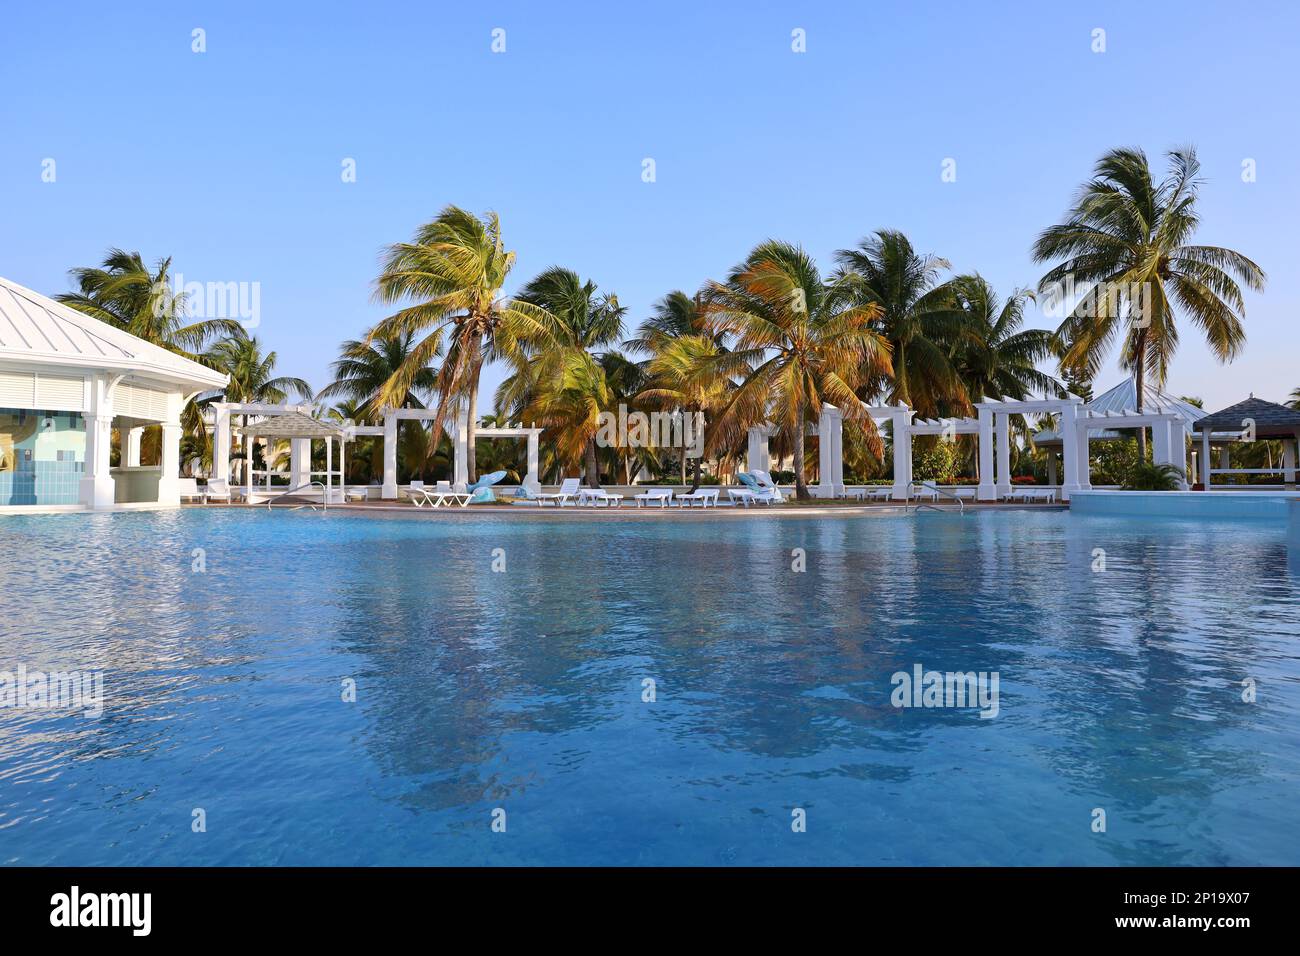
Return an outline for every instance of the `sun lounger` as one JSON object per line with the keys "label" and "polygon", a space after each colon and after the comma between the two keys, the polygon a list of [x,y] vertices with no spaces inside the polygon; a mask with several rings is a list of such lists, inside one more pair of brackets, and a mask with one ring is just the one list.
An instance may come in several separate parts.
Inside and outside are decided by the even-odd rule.
{"label": "sun lounger", "polygon": [[620,507],[624,497],[622,494],[608,492],[600,488],[583,487],[579,490],[577,496],[577,504],[581,506],[585,505],[598,506],[603,505],[607,507]]}
{"label": "sun lounger", "polygon": [[648,506],[653,503],[657,503],[662,507],[669,507],[673,501],[674,493],[670,488],[649,488],[645,492],[633,496],[637,507]]}
{"label": "sun lounger", "polygon": [[553,504],[558,507],[562,507],[578,494],[580,487],[580,478],[564,478],[558,493],[541,493],[537,495],[539,504]]}
{"label": "sun lounger", "polygon": [[[741,472],[737,474],[738,480],[745,486],[745,490],[748,494],[740,498],[745,505],[756,503],[767,505],[784,503],[784,499],[774,485],[764,486],[754,474]],[[771,482],[770,476],[766,479]]]}
{"label": "sun lounger", "polygon": [[707,489],[701,488],[694,492],[676,495],[676,500],[681,507],[693,507],[697,502],[702,507],[717,506],[719,489]]}

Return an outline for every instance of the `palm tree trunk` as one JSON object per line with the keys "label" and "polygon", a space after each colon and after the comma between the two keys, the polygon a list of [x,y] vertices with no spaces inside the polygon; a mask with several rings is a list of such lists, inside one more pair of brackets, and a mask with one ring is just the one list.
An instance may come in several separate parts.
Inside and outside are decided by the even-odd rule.
{"label": "palm tree trunk", "polygon": [[796,420],[793,438],[793,446],[794,468],[796,488],[796,498],[801,501],[812,500],[805,482],[804,465],[805,431],[804,408],[801,402],[796,410]]}
{"label": "palm tree trunk", "polygon": [[473,482],[477,480],[476,459],[476,433],[477,405],[480,369],[476,366],[472,372],[469,386],[467,416],[467,442],[466,449],[468,481]]}
{"label": "palm tree trunk", "polygon": [[584,451],[587,485],[592,488],[598,488],[600,484],[595,438],[591,437],[586,443]]}

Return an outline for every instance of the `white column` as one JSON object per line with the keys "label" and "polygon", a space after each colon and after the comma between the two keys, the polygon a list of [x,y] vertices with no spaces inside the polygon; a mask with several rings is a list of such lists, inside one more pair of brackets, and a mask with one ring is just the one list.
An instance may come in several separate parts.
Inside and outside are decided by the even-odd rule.
{"label": "white column", "polygon": [[769,439],[768,432],[765,426],[753,426],[748,431],[748,442],[746,470],[751,473],[756,470],[770,471],[769,446],[768,448]]}
{"label": "white column", "polygon": [[457,421],[453,444],[453,488],[458,492],[466,492],[468,485],[468,451],[467,446],[468,424],[467,414],[462,412]]}
{"label": "white column", "polygon": [[834,449],[832,434],[833,407],[828,405],[823,405],[820,411],[818,426],[819,474],[817,498],[835,498],[832,458]]}
{"label": "white column", "polygon": [[211,478],[228,482],[230,476],[231,433],[230,414],[226,403],[218,403],[213,406],[215,412],[212,457],[213,461]]}
{"label": "white column", "polygon": [[1201,452],[1200,458],[1202,475],[1201,480],[1205,491],[1209,491],[1211,487],[1211,464],[1210,433],[1208,429],[1202,431]]}
{"label": "white column", "polygon": [[311,455],[311,440],[307,438],[293,438],[290,442],[290,487],[298,487],[310,483]]}
{"label": "white column", "polygon": [[397,498],[397,461],[398,439],[398,422],[394,410],[387,410],[384,417],[384,445],[382,498],[391,500]]}
{"label": "white column", "polygon": [[905,406],[899,405],[897,409],[891,413],[891,423],[893,435],[894,479],[891,496],[893,500],[906,501],[910,494],[913,477],[912,466],[912,435],[910,429],[913,412]]}
{"label": "white column", "polygon": [[1231,468],[1230,459],[1230,446],[1227,442],[1220,446],[1219,457],[1219,468],[1224,470]]}
{"label": "white column", "polygon": [[1062,441],[1062,474],[1061,500],[1068,500],[1071,493],[1080,489],[1078,475],[1079,471],[1078,450],[1076,435],[1079,406],[1072,402],[1067,402],[1060,407],[1058,430]]}
{"label": "white column", "polygon": [[1188,479],[1191,475],[1187,462],[1187,447],[1186,422],[1180,418],[1176,418],[1167,423],[1168,431],[1168,449],[1169,461],[1177,467],[1182,474],[1179,484],[1180,490],[1187,491],[1190,486]]}
{"label": "white column", "polygon": [[1295,471],[1297,464],[1297,452],[1300,448],[1300,438],[1293,440],[1282,440],[1283,454],[1283,466],[1284,470],[1283,479],[1285,487],[1289,490],[1294,490],[1297,478]]}
{"label": "white column", "polygon": [[1176,464],[1170,457],[1168,421],[1156,420],[1150,426],[1152,442],[1152,460],[1154,464]]}
{"label": "white column", "polygon": [[324,496],[324,500],[327,504],[332,501],[333,475],[333,460],[332,439],[328,437],[325,438],[326,458],[326,476]]}
{"label": "white column", "polygon": [[998,413],[995,419],[995,435],[997,460],[996,465],[996,496],[1001,498],[1010,494],[1012,490],[1009,447],[1010,417],[1007,413]]}
{"label": "white column", "polygon": [[346,439],[340,436],[339,440],[340,450],[340,461],[339,468],[341,499],[346,503]]}
{"label": "white column", "polygon": [[84,417],[86,439],[84,472],[79,484],[79,499],[82,504],[91,508],[111,507],[115,500],[115,483],[110,472],[111,435],[113,416],[113,403],[106,376],[96,375],[90,378],[91,407]]}
{"label": "white column", "polygon": [[253,459],[254,437],[246,429],[243,433],[244,455],[245,503],[251,503],[251,496],[253,480]]}
{"label": "white column", "polygon": [[139,467],[141,463],[141,449],[144,426],[139,426],[121,431],[119,435],[123,438],[122,457],[123,464],[128,467]]}
{"label": "white column", "polygon": [[524,479],[524,486],[536,493],[540,491],[540,484],[538,472],[539,440],[539,435],[537,431],[530,431],[527,437],[527,472]]}
{"label": "white column", "polygon": [[1080,490],[1090,490],[1092,487],[1090,473],[1090,430],[1080,421],[1076,426],[1077,433],[1076,438],[1078,445],[1078,454],[1076,465],[1078,472],[1078,484]]}
{"label": "white column", "polygon": [[990,408],[981,407],[977,409],[979,428],[978,441],[979,483],[977,489],[977,499],[983,501],[992,501],[996,499],[996,491],[994,483],[994,438],[993,413]]}
{"label": "white column", "polygon": [[1056,453],[1049,449],[1046,454],[1047,482],[1049,486],[1056,486],[1058,483],[1058,474]]}
{"label": "white column", "polygon": [[179,477],[180,473],[180,443],[183,430],[179,421],[161,423],[161,471],[158,489],[158,504],[170,506],[179,506],[180,502]]}
{"label": "white column", "polygon": [[837,410],[835,418],[834,439],[834,446],[832,455],[833,481],[836,497],[843,496],[845,492],[843,461],[843,413]]}

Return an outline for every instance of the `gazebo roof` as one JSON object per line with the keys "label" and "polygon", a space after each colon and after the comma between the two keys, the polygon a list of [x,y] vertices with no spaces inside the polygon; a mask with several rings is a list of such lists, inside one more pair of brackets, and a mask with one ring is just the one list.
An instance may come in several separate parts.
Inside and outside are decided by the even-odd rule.
{"label": "gazebo roof", "polygon": [[[1082,414],[1090,412],[1095,415],[1131,413],[1137,411],[1137,395],[1136,384],[1132,378],[1127,378],[1081,407]],[[1206,413],[1190,403],[1162,392],[1149,381],[1144,384],[1143,412],[1178,414],[1190,428],[1198,421],[1205,417]],[[1034,435],[1035,444],[1046,444],[1059,443],[1061,439],[1058,431],[1054,429],[1045,429]],[[1110,430],[1094,430],[1090,436],[1093,441],[1120,438],[1120,433]]]}
{"label": "gazebo roof", "polygon": [[260,421],[235,427],[237,433],[266,438],[341,438],[344,433],[344,428],[317,419],[299,411],[287,411],[279,414],[269,415]]}
{"label": "gazebo roof", "polygon": [[1251,395],[1248,399],[1200,419],[1194,427],[1197,432],[1206,429],[1213,431],[1242,431],[1245,427],[1244,422],[1247,418],[1254,421],[1256,437],[1291,437],[1300,431],[1300,410],[1257,398]]}

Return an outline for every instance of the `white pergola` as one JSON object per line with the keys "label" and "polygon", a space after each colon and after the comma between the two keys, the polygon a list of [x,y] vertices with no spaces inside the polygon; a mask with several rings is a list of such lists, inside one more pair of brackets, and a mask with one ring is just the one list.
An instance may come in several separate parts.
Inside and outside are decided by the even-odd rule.
{"label": "white pergola", "polygon": [[[428,421],[437,417],[435,409],[389,409],[385,414],[382,431],[384,438],[384,474],[381,498],[396,499],[398,495],[397,468],[398,422],[405,420]],[[526,427],[521,425],[499,426],[477,425],[475,431],[476,438],[527,439],[527,472],[521,484],[534,492],[541,491],[538,471],[539,441],[543,429],[535,426]],[[453,488],[462,492],[468,487],[468,416],[462,412],[453,428],[449,429],[453,447]]]}

